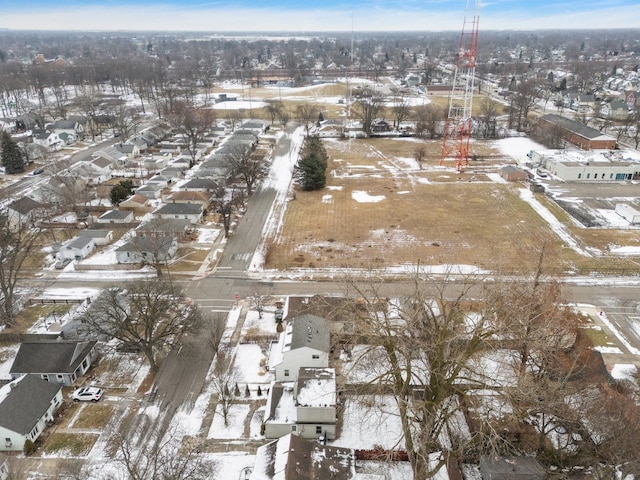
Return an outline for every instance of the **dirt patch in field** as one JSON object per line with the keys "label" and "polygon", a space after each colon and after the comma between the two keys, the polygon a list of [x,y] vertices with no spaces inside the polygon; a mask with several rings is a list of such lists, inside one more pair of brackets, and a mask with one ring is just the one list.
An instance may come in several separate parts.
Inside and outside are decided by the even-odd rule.
{"label": "dirt patch in field", "polygon": [[[494,182],[490,174],[498,172],[496,164],[511,163],[487,142],[476,142],[475,148],[490,159],[488,168],[470,168],[461,173],[456,172],[454,165],[439,166],[440,142],[427,142],[410,139],[368,139],[345,141],[326,141],[325,145],[330,158],[326,188],[313,192],[297,192],[296,199],[289,203],[281,233],[268,249],[266,268],[283,270],[294,268],[375,268],[414,264],[439,265],[443,264],[472,265],[487,269],[513,269],[532,267],[534,260],[528,252],[544,238],[549,238],[557,253],[549,258],[548,269],[556,272],[603,266],[619,268],[626,260],[584,257],[567,247],[533,208],[521,198],[518,190],[526,185]],[[567,226],[582,246],[605,246],[619,236],[619,232],[598,234]],[[412,157],[417,144],[426,145],[429,159],[420,168]]]}

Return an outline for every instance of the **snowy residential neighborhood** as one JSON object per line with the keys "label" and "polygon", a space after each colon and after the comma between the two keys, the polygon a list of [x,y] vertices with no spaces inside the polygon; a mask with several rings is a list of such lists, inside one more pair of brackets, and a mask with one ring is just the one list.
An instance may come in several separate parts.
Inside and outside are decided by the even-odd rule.
{"label": "snowy residential neighborhood", "polygon": [[[629,48],[607,69],[593,94],[569,92],[566,84],[581,85],[589,74],[564,68],[554,49],[539,67],[540,82],[527,91],[526,78],[500,81],[504,58],[521,61],[522,49],[505,50],[476,73],[482,79],[468,131],[451,129],[447,109],[456,66],[407,46],[398,61],[386,59],[388,70],[365,69],[365,58],[315,66],[321,74],[287,70],[275,60],[280,40],[224,38],[227,46],[266,42],[259,59],[226,73],[199,50],[222,39],[101,39],[114,48],[136,48],[139,64],[113,61],[110,72],[84,78],[84,58],[32,56],[0,31],[0,51],[11,58],[0,62],[2,157],[0,221],[0,479],[132,479],[347,480],[640,479],[640,196],[640,154],[636,129],[638,75]],[[45,73],[42,82],[13,85],[9,68],[20,54],[34,57],[23,68]],[[195,62],[161,64],[165,77],[152,69],[176,55]],[[531,65],[545,51],[531,50]],[[407,71],[404,55],[417,66]],[[350,59],[345,47],[336,60]],[[374,55],[384,59],[382,44]]]}

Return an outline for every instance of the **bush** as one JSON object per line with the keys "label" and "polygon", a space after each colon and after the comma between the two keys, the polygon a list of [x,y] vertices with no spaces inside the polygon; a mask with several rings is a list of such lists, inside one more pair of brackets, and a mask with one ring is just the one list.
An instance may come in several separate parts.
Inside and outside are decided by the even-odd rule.
{"label": "bush", "polygon": [[29,456],[33,455],[36,451],[37,447],[34,442],[30,441],[32,440],[27,439],[25,442],[23,450],[25,456]]}

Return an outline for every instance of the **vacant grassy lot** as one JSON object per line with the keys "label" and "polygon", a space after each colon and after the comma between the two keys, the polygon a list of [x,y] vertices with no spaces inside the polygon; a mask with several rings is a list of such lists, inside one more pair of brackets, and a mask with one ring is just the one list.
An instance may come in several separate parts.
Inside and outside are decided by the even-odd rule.
{"label": "vacant grassy lot", "polygon": [[[352,268],[386,267],[419,263],[424,265],[463,264],[489,269],[530,268],[534,262],[530,251],[544,238],[550,239],[556,252],[548,257],[548,268],[562,271],[586,268],[632,266],[628,260],[584,257],[567,247],[540,216],[518,193],[523,185],[494,182],[482,172],[498,171],[490,164],[506,162],[489,142],[475,142],[474,147],[489,159],[481,169],[471,168],[465,173],[457,173],[453,165],[439,166],[440,142],[421,142],[411,139],[369,139],[325,142],[330,159],[326,189],[313,192],[297,192],[296,199],[288,204],[283,230],[268,250],[266,268]],[[628,233],[600,230],[598,235],[567,225],[580,245],[598,248]],[[427,147],[428,159],[420,170],[413,159],[413,152],[419,143]],[[569,219],[559,218],[568,224]]]}

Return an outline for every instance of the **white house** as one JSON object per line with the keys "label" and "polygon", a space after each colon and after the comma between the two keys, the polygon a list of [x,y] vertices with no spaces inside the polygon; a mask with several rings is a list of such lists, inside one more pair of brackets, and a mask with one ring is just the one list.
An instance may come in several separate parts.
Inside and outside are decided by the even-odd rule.
{"label": "white house", "polygon": [[201,204],[187,203],[170,203],[161,207],[154,212],[154,217],[162,219],[184,219],[189,220],[193,225],[201,222],[203,218],[203,208]]}
{"label": "white house", "polygon": [[54,340],[50,341],[25,342],[21,344],[9,372],[13,380],[25,374],[35,374],[44,380],[58,384],[69,386],[73,385],[78,378],[87,372],[98,354],[96,347],[97,341],[63,341]]}
{"label": "white house", "polygon": [[133,239],[125,244],[119,247],[115,250],[117,262],[121,264],[135,264],[144,262],[152,264],[161,263],[167,263],[176,253],[178,246],[177,237],[163,236],[137,236]]}
{"label": "white house", "polygon": [[91,254],[95,250],[96,246],[94,239],[90,237],[82,236],[76,236],[63,244],[62,247],[57,254],[60,258],[76,260],[80,260],[85,258]]}
{"label": "white house", "polygon": [[134,215],[132,211],[118,210],[110,210],[102,215],[96,219],[96,223],[107,224],[126,224],[130,223],[134,221]]}
{"label": "white house", "polygon": [[302,368],[297,373],[297,382],[273,382],[270,387],[264,423],[266,438],[277,438],[290,433],[307,438],[316,438],[334,439],[336,431],[336,385],[335,370],[331,368]]}
{"label": "white house", "polygon": [[49,151],[54,151],[62,149],[62,141],[57,134],[53,132],[46,131],[34,134],[33,139],[33,143],[40,145],[49,149]]}
{"label": "white house", "polygon": [[48,128],[59,135],[63,133],[71,134],[78,138],[82,136],[85,130],[82,124],[75,120],[58,120]]}
{"label": "white house", "polygon": [[157,199],[161,197],[161,194],[164,187],[160,184],[148,183],[135,190],[136,194],[142,195],[150,199]]}
{"label": "white house", "polygon": [[113,241],[113,230],[104,229],[90,228],[88,229],[78,230],[78,236],[92,238],[97,246],[103,246],[108,244]]}
{"label": "white house", "polygon": [[44,430],[49,422],[53,421],[54,414],[63,403],[62,390],[62,385],[41,380],[37,375],[22,375],[0,388],[0,451],[12,451],[23,452],[25,441],[29,440],[35,442]]}
{"label": "white house", "polygon": [[269,370],[275,373],[275,381],[280,382],[288,382],[297,380],[298,371],[303,367],[320,368],[327,368],[329,364],[329,354],[330,348],[329,325],[326,319],[310,314],[304,314],[290,320],[285,329],[281,334],[278,342],[272,344],[269,354]]}

